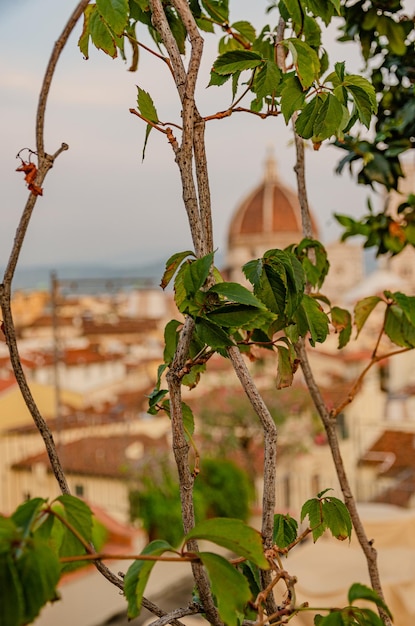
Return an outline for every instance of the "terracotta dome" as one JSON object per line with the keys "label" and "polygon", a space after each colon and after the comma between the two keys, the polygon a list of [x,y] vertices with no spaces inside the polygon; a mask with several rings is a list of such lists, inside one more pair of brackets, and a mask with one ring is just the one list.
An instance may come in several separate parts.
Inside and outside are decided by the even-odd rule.
{"label": "terracotta dome", "polygon": [[[235,245],[243,244],[249,246],[251,241],[256,247],[260,238],[264,241],[265,246],[277,248],[297,242],[303,238],[300,205],[296,194],[290,189],[282,184],[277,174],[275,159],[270,155],[266,160],[265,173],[262,183],[253,190],[242,202],[237,209],[230,225],[228,237],[228,244],[230,248]],[[318,237],[318,229],[312,216],[314,237]]]}

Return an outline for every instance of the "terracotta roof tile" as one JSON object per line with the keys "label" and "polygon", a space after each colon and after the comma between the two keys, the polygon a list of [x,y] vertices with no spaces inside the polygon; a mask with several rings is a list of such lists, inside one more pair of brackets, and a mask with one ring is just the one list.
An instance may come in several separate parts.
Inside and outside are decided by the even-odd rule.
{"label": "terracotta roof tile", "polygon": [[[128,447],[134,452],[133,446],[137,445],[138,453],[142,448],[145,453],[155,453],[161,450],[166,450],[168,446],[167,437],[163,436],[157,439],[144,435],[99,437],[88,437],[65,444],[60,448],[66,472],[72,474],[119,479],[127,476],[129,472],[141,458],[137,453],[137,460],[133,452],[130,459],[128,453]],[[12,466],[14,470],[27,471],[37,464],[46,465],[51,472],[46,452],[38,454],[30,456],[16,463]]]}

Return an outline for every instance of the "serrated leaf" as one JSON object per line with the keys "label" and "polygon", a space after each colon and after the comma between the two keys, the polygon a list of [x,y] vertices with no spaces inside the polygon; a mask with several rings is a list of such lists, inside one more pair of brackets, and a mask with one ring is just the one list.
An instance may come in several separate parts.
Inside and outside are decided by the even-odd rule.
{"label": "serrated leaf", "polygon": [[351,316],[348,310],[337,307],[331,307],[331,321],[337,333],[339,333],[339,341],[338,348],[340,349],[344,347],[349,341],[351,336],[352,328],[352,321]]}
{"label": "serrated leaf", "polygon": [[257,259],[247,262],[242,268],[242,269],[247,279],[252,284],[254,288],[259,286],[263,268],[263,259]]}
{"label": "serrated leaf", "polygon": [[257,326],[261,326],[261,317],[265,315],[268,322],[267,312],[263,306],[260,308],[247,305],[233,303],[231,304],[226,304],[211,311],[203,317],[223,328],[245,329],[249,330]]}
{"label": "serrated leaf", "polygon": [[96,0],[96,7],[100,14],[117,36],[121,36],[128,23],[129,9],[128,0]]}
{"label": "serrated leaf", "polygon": [[391,293],[387,292],[388,296],[393,298],[399,306],[410,324],[415,325],[415,296],[408,296],[405,294],[398,292]]}
{"label": "serrated leaf", "polygon": [[226,356],[226,348],[234,345],[234,343],[227,332],[226,332],[219,326],[210,320],[203,318],[199,318],[196,323],[196,327],[195,329],[198,339],[215,350],[219,352],[222,356]]}
{"label": "serrated leaf", "polygon": [[256,39],[256,35],[255,29],[250,22],[246,21],[238,21],[230,25],[232,29],[240,33],[245,39],[251,43]]}
{"label": "serrated leaf", "polygon": [[328,93],[322,105],[319,109],[314,122],[313,135],[317,137],[319,141],[330,138],[332,136],[338,134],[343,127],[343,120],[344,108],[338,99],[332,94]]}
{"label": "serrated leaf", "polygon": [[218,57],[214,62],[212,71],[222,75],[233,74],[234,72],[247,70],[256,68],[263,63],[262,57],[256,53],[246,50],[236,50],[232,51],[226,52]]}
{"label": "serrated leaf", "polygon": [[0,554],[2,554],[10,551],[11,544],[16,538],[19,534],[15,524],[11,518],[0,516]]}
{"label": "serrated leaf", "polygon": [[166,268],[161,281],[160,285],[163,290],[167,287],[176,272],[178,268],[184,260],[186,258],[190,256],[194,256],[194,253],[191,251],[185,251],[173,254],[166,262]]}
{"label": "serrated leaf", "polygon": [[114,59],[117,55],[117,49],[113,35],[105,22],[99,14],[98,11],[92,11],[89,17],[89,30],[92,41],[97,48],[102,50]]}
{"label": "serrated leaf", "polygon": [[185,265],[185,269],[183,275],[183,284],[186,290],[186,294],[187,298],[192,298],[204,285],[209,274],[213,261],[213,252],[205,256]]}
{"label": "serrated leaf", "polygon": [[95,5],[87,5],[84,11],[83,18],[83,28],[81,34],[79,38],[78,43],[79,48],[85,59],[89,59],[89,50],[90,28],[90,23],[89,25],[90,16],[96,9]]}
{"label": "serrated leaf", "polygon": [[[90,543],[92,539],[92,513],[87,504],[75,496],[65,494],[58,497],[55,501],[63,506],[63,514],[69,525],[73,527],[83,538],[86,542]],[[61,527],[61,538],[59,548],[59,556],[63,557],[85,554],[85,549],[72,531],[57,519]],[[63,565],[63,571],[68,571],[79,567],[79,563],[67,563]],[[52,510],[54,509],[56,505],[52,505]]]}
{"label": "serrated leaf", "polygon": [[226,548],[238,555],[248,559],[262,569],[269,569],[269,565],[264,555],[262,540],[260,533],[258,531],[247,525],[242,520],[227,518],[211,518],[203,521],[197,524],[186,536],[185,541],[192,539],[202,539],[209,541]]}
{"label": "serrated leaf", "polygon": [[[314,287],[321,287],[329,270],[329,264],[326,251],[324,247],[319,241],[312,239],[304,238],[298,245],[293,247],[294,252],[299,259],[305,271],[307,281]],[[312,249],[314,258],[310,258],[308,253]]]}
{"label": "serrated leaf", "polygon": [[0,624],[3,626],[20,626],[23,624],[24,612],[24,604],[23,593],[14,562],[10,554],[0,554]]}
{"label": "serrated leaf", "polygon": [[314,127],[318,115],[324,103],[324,99],[321,95],[317,95],[306,105],[299,115],[295,123],[296,132],[302,137],[309,140],[315,133]]}
{"label": "serrated leaf", "polygon": [[245,577],[225,559],[219,555],[208,552],[200,552],[199,556],[208,574],[211,586],[212,592],[217,601],[217,606],[220,617],[227,626],[238,626],[244,614],[246,604],[251,600],[252,596],[249,585]]}
{"label": "serrated leaf", "polygon": [[208,14],[215,22],[223,23],[229,21],[229,13],[228,0],[201,0],[201,4]]}
{"label": "serrated leaf", "polygon": [[[194,416],[190,406],[187,403],[183,402],[181,404],[182,409],[183,425],[185,430],[188,435],[193,435],[194,431]],[[166,399],[163,403],[163,409],[170,418],[171,416],[170,401]]]}
{"label": "serrated leaf", "polygon": [[158,115],[152,99],[149,93],[137,86],[138,93],[137,94],[137,106],[140,113],[145,119],[150,121],[154,123],[159,123]]}
{"label": "serrated leaf", "polygon": [[258,98],[263,98],[269,95],[272,96],[275,92],[278,85],[281,79],[281,71],[274,61],[268,61],[268,59],[257,73],[256,72],[253,89]]}
{"label": "serrated leaf", "polygon": [[309,519],[309,524],[312,531],[313,539],[314,544],[319,537],[323,534],[326,529],[322,514],[322,504],[319,498],[314,498],[310,499],[303,504],[301,511],[301,521],[303,521],[307,515]]}
{"label": "serrated leaf", "polygon": [[343,84],[352,97],[360,120],[367,128],[369,128],[372,116],[377,110],[377,105],[375,89],[371,83],[362,77],[357,75],[347,75]]}
{"label": "serrated leaf", "polygon": [[300,336],[305,336],[309,331],[311,345],[314,346],[316,342],[324,342],[328,334],[329,329],[328,324],[329,321],[327,316],[321,308],[317,300],[305,293],[300,305],[294,315],[294,319],[298,325]]}
{"label": "serrated leaf", "polygon": [[22,555],[16,562],[16,569],[19,577],[24,599],[24,618],[25,622],[32,622],[38,615],[42,607],[49,601],[56,599],[57,595],[56,586],[59,580],[61,568],[59,561],[56,555],[47,543],[34,538],[26,547]]}
{"label": "serrated leaf", "polygon": [[385,315],[384,332],[392,342],[399,346],[411,348],[415,347],[415,327],[410,323],[400,307],[394,304],[387,306]]}
{"label": "serrated leaf", "polygon": [[298,525],[297,521],[288,514],[285,515],[279,514],[274,515],[274,519],[273,542],[280,548],[285,548],[297,539]]}
{"label": "serrated leaf", "polygon": [[369,316],[377,305],[378,303],[382,301],[380,297],[376,296],[370,296],[357,302],[354,308],[354,322],[357,328],[357,336],[359,335],[363,327]]}
{"label": "serrated leaf", "polygon": [[277,389],[280,389],[288,387],[292,385],[294,373],[297,368],[294,364],[294,360],[290,351],[285,346],[277,345],[276,347],[278,355],[278,368],[276,380],[276,385]]}
{"label": "serrated leaf", "polygon": [[33,530],[33,526],[38,517],[40,511],[46,500],[42,498],[33,498],[20,505],[14,512],[11,517],[11,518],[18,529],[19,528],[22,533],[23,537],[27,537]]}
{"label": "serrated leaf", "polygon": [[301,264],[293,253],[276,249],[267,251],[264,255],[263,260],[262,272],[259,283],[254,289],[255,294],[266,304],[269,310],[289,320],[302,301],[305,283],[305,275]]}
{"label": "serrated leaf", "polygon": [[316,51],[312,48],[307,43],[295,38],[291,38],[283,41],[284,46],[290,51],[297,71],[297,75],[303,89],[308,89],[319,76],[320,74],[320,63]]}
{"label": "serrated leaf", "polygon": [[305,102],[305,95],[300,82],[296,76],[290,76],[284,80],[281,92],[281,111],[284,117],[285,122],[287,125],[294,112],[303,109]]}
{"label": "serrated leaf", "polygon": [[[150,575],[156,561],[135,560],[129,568],[124,578],[124,591],[128,604],[127,614],[129,619],[133,619],[140,614],[143,595]],[[146,555],[159,556],[168,551],[174,551],[170,544],[163,540],[154,540],[142,550],[141,554]]]}
{"label": "serrated leaf", "polygon": [[164,331],[164,338],[165,344],[163,358],[165,364],[170,364],[174,357],[176,350],[179,338],[178,329],[182,326],[182,322],[175,320],[170,320],[167,324]]}
{"label": "serrated leaf", "polygon": [[339,499],[332,497],[328,497],[323,500],[322,505],[322,513],[325,524],[335,538],[339,540],[351,539],[352,525],[350,515],[344,503]]}
{"label": "serrated leaf", "polygon": [[233,302],[264,309],[265,308],[264,304],[249,291],[248,289],[237,283],[229,282],[223,282],[214,285],[209,289],[207,293],[215,293],[224,297]]}
{"label": "serrated leaf", "polygon": [[372,602],[376,604],[376,606],[381,607],[392,619],[392,616],[389,609],[385,603],[378,595],[374,590],[366,586],[359,583],[354,583],[350,588],[348,594],[348,598],[350,605],[357,600],[367,600]]}

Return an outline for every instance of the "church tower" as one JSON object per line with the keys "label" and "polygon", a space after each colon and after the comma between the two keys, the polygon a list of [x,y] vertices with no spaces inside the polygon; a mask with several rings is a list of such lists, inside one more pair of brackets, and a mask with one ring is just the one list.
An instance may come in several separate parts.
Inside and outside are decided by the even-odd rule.
{"label": "church tower", "polygon": [[[261,257],[267,250],[277,248],[282,249],[293,243],[297,243],[303,238],[300,205],[296,193],[282,183],[278,175],[275,160],[271,154],[266,159],[263,180],[237,207],[230,224],[228,235],[228,247],[226,261],[226,269],[230,281],[240,281],[242,275],[241,268],[247,261]],[[318,239],[318,229],[313,217],[311,216],[314,235]]]}

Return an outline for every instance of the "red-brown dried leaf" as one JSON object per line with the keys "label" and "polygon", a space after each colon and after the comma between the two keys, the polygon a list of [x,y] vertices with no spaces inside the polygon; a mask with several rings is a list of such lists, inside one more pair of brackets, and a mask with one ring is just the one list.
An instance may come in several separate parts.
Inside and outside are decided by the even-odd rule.
{"label": "red-brown dried leaf", "polygon": [[19,172],[21,171],[25,173],[25,181],[27,184],[29,190],[35,195],[43,195],[43,189],[34,183],[37,173],[37,168],[35,164],[30,162],[26,162],[22,161],[22,165],[15,170]]}

